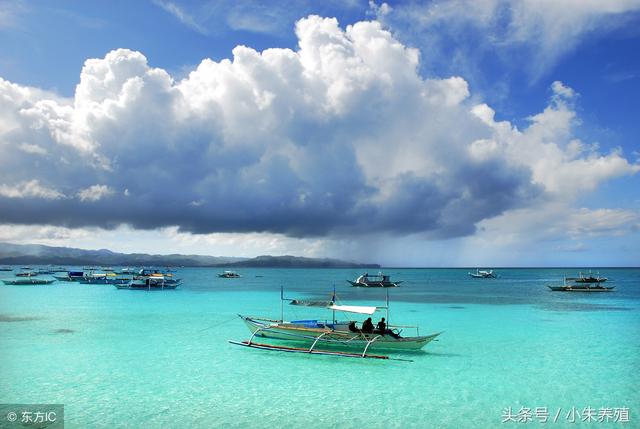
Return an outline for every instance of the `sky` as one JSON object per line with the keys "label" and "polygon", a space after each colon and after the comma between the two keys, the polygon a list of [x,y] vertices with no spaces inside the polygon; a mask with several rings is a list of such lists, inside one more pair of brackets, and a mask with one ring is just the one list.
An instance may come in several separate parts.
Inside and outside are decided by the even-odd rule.
{"label": "sky", "polygon": [[562,266],[639,266],[640,247],[640,0],[474,0],[380,2],[368,1],[76,1],[54,2],[0,0],[0,241],[160,254],[179,253],[227,256],[290,255],[337,258],[395,266],[439,267]]}

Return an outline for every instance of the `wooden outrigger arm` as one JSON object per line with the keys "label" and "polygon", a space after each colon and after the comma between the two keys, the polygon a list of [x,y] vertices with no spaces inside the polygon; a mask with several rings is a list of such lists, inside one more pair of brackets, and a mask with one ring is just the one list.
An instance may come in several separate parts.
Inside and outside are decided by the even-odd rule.
{"label": "wooden outrigger arm", "polygon": [[366,357],[366,353],[370,345],[382,336],[380,335],[376,335],[375,337],[368,341],[366,345],[362,354],[362,357]]}
{"label": "wooden outrigger arm", "polygon": [[334,351],[293,347],[285,346],[281,346],[259,343],[251,343],[248,341],[243,341],[227,340],[232,344],[264,350],[288,352],[310,354],[325,355],[339,357],[362,358],[369,358],[387,360],[391,360],[407,362],[412,362],[414,360],[398,358],[394,358],[384,355],[365,354],[344,352],[340,351]]}
{"label": "wooden outrigger arm", "polygon": [[253,333],[248,341],[249,346],[250,345],[253,339],[259,331],[260,331],[266,328],[263,327],[258,327]]}
{"label": "wooden outrigger arm", "polygon": [[309,353],[313,353],[312,352],[315,346],[321,338],[329,332],[325,332],[321,334],[320,334],[315,340],[309,350]]}

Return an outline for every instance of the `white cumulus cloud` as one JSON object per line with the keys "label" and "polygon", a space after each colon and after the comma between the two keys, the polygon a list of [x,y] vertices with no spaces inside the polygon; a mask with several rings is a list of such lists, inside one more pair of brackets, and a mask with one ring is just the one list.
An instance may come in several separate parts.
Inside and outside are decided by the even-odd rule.
{"label": "white cumulus cloud", "polygon": [[[259,52],[245,45],[234,48],[232,58],[215,61],[205,58],[185,79],[177,80],[164,70],[150,66],[143,53],[121,48],[85,62],[74,97],[69,100],[0,79],[0,183],[5,183],[0,199],[0,222],[112,228],[125,224],[141,229],[172,227],[195,234],[252,232],[281,234],[294,237],[360,235],[372,233],[423,234],[434,238],[472,235],[479,222],[553,199],[571,199],[609,179],[638,172],[639,166],[626,160],[620,150],[605,154],[575,138],[574,129],[579,123],[574,90],[557,81],[547,108],[530,116],[529,125],[521,129],[508,122],[496,120],[493,108],[475,101],[469,84],[462,77],[423,77],[420,73],[421,52],[400,42],[378,22],[359,22],[342,29],[336,19],[310,16],[297,22],[298,49],[269,49]],[[26,192],[11,183],[46,183],[59,190],[56,198],[39,199],[17,207],[7,199]],[[46,152],[47,157],[33,157],[35,146]],[[60,201],[62,194],[78,196]]]}
{"label": "white cumulus cloud", "polygon": [[89,187],[78,192],[78,198],[82,201],[92,201],[90,202],[98,201],[104,198],[114,194],[114,190],[105,185],[97,185],[97,184]]}
{"label": "white cumulus cloud", "polygon": [[0,184],[0,197],[15,199],[35,198],[38,199],[59,199],[64,197],[63,194],[52,188],[41,185],[38,179],[34,179],[29,181],[21,182],[15,185]]}

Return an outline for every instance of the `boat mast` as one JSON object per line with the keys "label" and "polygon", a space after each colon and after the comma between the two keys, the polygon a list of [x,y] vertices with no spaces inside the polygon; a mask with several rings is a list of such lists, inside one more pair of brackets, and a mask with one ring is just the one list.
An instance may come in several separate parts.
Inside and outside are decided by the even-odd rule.
{"label": "boat mast", "polygon": [[387,326],[389,326],[389,291],[387,288],[386,293],[386,312]]}
{"label": "boat mast", "polygon": [[283,285],[281,285],[281,322],[284,322],[284,300],[283,289]]}
{"label": "boat mast", "polygon": [[[332,300],[332,302],[335,306],[336,300],[336,295],[335,284],[334,284]],[[334,310],[332,310],[333,317],[333,321],[334,325],[337,321],[336,320],[336,313],[335,308]]]}

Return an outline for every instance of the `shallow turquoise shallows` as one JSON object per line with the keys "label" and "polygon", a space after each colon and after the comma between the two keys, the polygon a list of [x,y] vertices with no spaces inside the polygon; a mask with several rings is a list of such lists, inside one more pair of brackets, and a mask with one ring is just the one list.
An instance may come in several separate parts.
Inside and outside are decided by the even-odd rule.
{"label": "shallow turquoise shallows", "polygon": [[[362,273],[352,269],[240,269],[240,279],[217,278],[218,270],[183,268],[176,273],[184,282],[177,290],[158,292],[119,290],[112,286],[59,282],[46,286],[0,286],[0,403],[64,403],[66,428],[385,428],[640,427],[640,269],[598,269],[616,287],[615,292],[586,294],[550,292],[545,285],[561,282],[563,276],[577,276],[577,269],[500,269],[498,279],[471,279],[465,269],[387,269],[393,280],[405,280],[401,287],[390,290],[390,324],[420,325],[420,334],[444,331],[438,340],[426,345],[424,352],[392,354],[414,362],[351,359],[256,350],[229,344],[227,339],[246,340],[250,333],[237,314],[280,318],[280,286],[290,298],[329,298],[334,286],[342,303],[384,304],[384,290],[353,288],[346,282]],[[331,318],[324,309],[285,306],[286,319]],[[594,410],[617,409],[614,417],[623,419],[626,408],[629,422],[583,421],[587,406]],[[526,408],[532,409],[531,421],[509,422],[509,407],[513,415],[526,420]],[[547,423],[540,422],[544,406],[549,414]]]}

